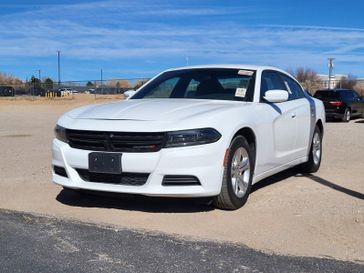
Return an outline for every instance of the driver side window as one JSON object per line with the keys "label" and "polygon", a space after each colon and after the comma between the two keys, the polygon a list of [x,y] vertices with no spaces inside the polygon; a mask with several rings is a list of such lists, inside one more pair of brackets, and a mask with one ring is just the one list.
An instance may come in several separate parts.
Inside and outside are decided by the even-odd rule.
{"label": "driver side window", "polygon": [[270,90],[281,89],[285,90],[282,81],[277,72],[271,71],[263,71],[261,81],[260,95],[261,101],[264,96],[266,91]]}

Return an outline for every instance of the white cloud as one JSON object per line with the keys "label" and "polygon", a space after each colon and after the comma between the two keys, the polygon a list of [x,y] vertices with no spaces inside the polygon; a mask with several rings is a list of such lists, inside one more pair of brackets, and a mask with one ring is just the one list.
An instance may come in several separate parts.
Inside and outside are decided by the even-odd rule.
{"label": "white cloud", "polygon": [[[184,24],[170,23],[172,17],[197,19],[204,16],[235,14],[243,11],[233,7],[220,8],[190,7],[172,7],[168,2],[158,1],[157,8],[146,1],[138,5],[128,1],[108,1],[58,6],[37,6],[37,10],[19,12],[16,16],[12,15],[0,16],[0,56],[5,57],[41,57],[54,56],[56,50],[61,50],[65,55],[75,59],[138,59],[149,60],[189,55],[191,61],[208,62],[239,62],[260,63],[278,65],[284,68],[291,66],[317,66],[324,64],[329,55],[338,55],[338,61],[356,64],[364,61],[362,55],[364,47],[364,29],[335,27],[271,25],[245,26],[225,20],[218,21],[218,24],[212,25],[205,21],[201,21],[197,24],[188,23]],[[243,13],[248,14],[252,10],[246,9]]]}

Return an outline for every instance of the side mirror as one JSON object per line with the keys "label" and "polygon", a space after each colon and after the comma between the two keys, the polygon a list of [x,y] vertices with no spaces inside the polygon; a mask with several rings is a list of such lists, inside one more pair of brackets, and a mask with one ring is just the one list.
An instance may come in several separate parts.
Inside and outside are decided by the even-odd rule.
{"label": "side mirror", "polygon": [[272,103],[276,103],[283,102],[287,101],[289,96],[288,91],[284,90],[280,90],[276,89],[278,90],[272,90],[266,91],[263,98],[267,101]]}
{"label": "side mirror", "polygon": [[127,100],[131,98],[136,92],[135,90],[130,90],[126,91],[123,93],[125,97]]}

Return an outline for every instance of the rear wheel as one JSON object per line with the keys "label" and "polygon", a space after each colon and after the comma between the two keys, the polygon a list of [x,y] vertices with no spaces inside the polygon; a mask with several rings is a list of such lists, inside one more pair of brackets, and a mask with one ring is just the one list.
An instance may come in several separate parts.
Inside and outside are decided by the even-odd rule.
{"label": "rear wheel", "polygon": [[351,111],[348,107],[345,111],[344,115],[342,119],[343,122],[349,122],[351,118]]}
{"label": "rear wheel", "polygon": [[237,136],[232,142],[230,146],[225,165],[221,191],[219,195],[213,201],[214,206],[221,209],[234,210],[243,206],[247,201],[251,188],[254,166],[254,160],[251,148],[246,139],[242,136]]}
{"label": "rear wheel", "polygon": [[306,173],[312,173],[317,172],[319,168],[321,163],[322,151],[322,134],[317,125],[315,129],[312,140],[310,150],[309,156],[309,160],[301,165],[301,170]]}

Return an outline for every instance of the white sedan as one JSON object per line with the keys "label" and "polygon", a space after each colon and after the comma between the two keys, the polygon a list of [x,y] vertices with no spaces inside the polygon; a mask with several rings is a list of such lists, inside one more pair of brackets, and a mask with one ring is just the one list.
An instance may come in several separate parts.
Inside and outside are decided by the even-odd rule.
{"label": "white sedan", "polygon": [[100,191],[138,194],[152,196],[185,197],[213,197],[215,206],[224,209],[236,209],[244,205],[254,183],[288,168],[299,165],[304,172],[314,172],[319,169],[322,153],[322,139],[324,130],[325,114],[322,102],[308,95],[294,78],[282,70],[272,67],[244,65],[209,66],[187,67],[165,71],[152,79],[138,90],[128,100],[106,104],[84,106],[66,113],[58,120],[55,130],[56,135],[52,148],[53,181],[67,189]]}

